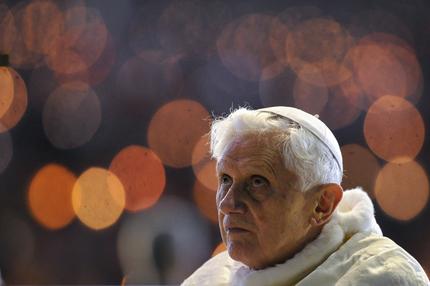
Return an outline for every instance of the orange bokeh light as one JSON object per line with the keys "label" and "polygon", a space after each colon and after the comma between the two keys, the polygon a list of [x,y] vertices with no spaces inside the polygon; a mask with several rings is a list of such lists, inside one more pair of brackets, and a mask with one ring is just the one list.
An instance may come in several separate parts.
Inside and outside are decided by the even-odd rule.
{"label": "orange bokeh light", "polygon": [[16,35],[17,32],[13,15],[9,9],[8,6],[3,3],[0,3],[0,52],[4,54],[8,54],[12,51]]}
{"label": "orange bokeh light", "polygon": [[7,131],[14,127],[22,118],[27,108],[27,90],[25,84],[23,80],[20,76],[14,69],[10,68],[4,68],[3,66],[2,70],[7,69],[9,72],[13,81],[13,97],[12,101],[7,109],[0,118],[0,133]]}
{"label": "orange bokeh light", "polygon": [[87,84],[80,82],[70,82],[59,87],[48,97],[43,110],[43,125],[46,136],[55,147],[63,149],[69,149],[78,147],[88,142],[96,132],[101,122],[101,108],[99,99],[95,93]]}
{"label": "orange bokeh light", "polygon": [[352,38],[344,28],[338,23],[330,19],[320,18],[316,18],[305,21],[294,28],[288,35],[286,44],[288,63],[301,79],[318,86],[332,86],[340,83],[350,78],[352,74],[343,64],[344,57],[353,43]]}
{"label": "orange bokeh light", "polygon": [[367,106],[382,96],[390,95],[402,97],[406,97],[408,93],[408,77],[405,69],[399,59],[385,47],[375,43],[370,44],[359,44],[350,49],[345,59],[345,65],[349,67],[353,72],[355,79],[367,97]]}
{"label": "orange bokeh light", "polygon": [[[251,81],[256,81],[260,80],[264,70],[266,79],[273,77],[282,72],[284,66],[282,62],[277,59],[273,50],[272,46],[277,46],[272,42],[277,39],[271,35],[276,18],[268,15],[258,14],[250,14],[242,17],[230,23],[225,27],[217,41],[217,46],[218,54],[225,67],[236,76],[243,79]],[[271,72],[266,72],[268,68]]]}
{"label": "orange bokeh light", "polygon": [[209,148],[209,133],[200,138],[194,147],[192,155],[192,167],[195,175],[199,182],[205,186],[205,187],[215,191],[217,188],[217,184],[218,180],[216,174],[216,161],[211,159]]}
{"label": "orange bokeh light", "polygon": [[412,219],[420,213],[426,205],[429,197],[429,184],[428,177],[424,169],[416,161],[410,161],[405,163],[387,163],[378,174],[375,186],[375,196],[379,204],[386,214],[398,220],[407,221]]}
{"label": "orange bokeh light", "polygon": [[150,207],[158,201],[164,190],[166,182],[164,167],[161,161],[153,151],[147,148],[135,145],[131,145],[121,150],[114,158],[111,163],[109,170],[117,176],[123,184],[126,195],[126,200],[125,209],[132,211],[139,211]]}
{"label": "orange bokeh light", "polygon": [[359,145],[355,144],[349,144],[341,147],[344,169],[344,177],[342,183],[343,189],[349,189],[357,187],[362,187],[367,193],[373,197],[374,193],[374,186],[376,178],[380,169],[380,165],[374,155],[367,149]]}
{"label": "orange bokeh light", "polygon": [[216,204],[216,192],[213,190],[207,188],[197,180],[196,180],[194,184],[193,191],[193,197],[194,201],[198,207],[199,211],[212,222],[216,224],[218,223],[218,214]]}
{"label": "orange bokeh light", "polygon": [[425,128],[423,120],[417,109],[409,102],[399,97],[393,96],[384,96],[375,102],[369,109],[365,118],[364,125],[364,133],[366,141],[372,151],[381,158],[387,161],[398,160],[405,160],[405,158],[415,158],[420,151],[423,145],[425,132]]}
{"label": "orange bokeh light", "polygon": [[8,68],[6,67],[0,67],[0,119],[7,112],[14,99],[14,81],[10,72]]}
{"label": "orange bokeh light", "polygon": [[33,0],[26,5],[23,11],[22,35],[25,45],[30,51],[41,54],[47,54],[52,47],[52,46],[59,38],[63,28],[64,20],[64,16],[53,0]]}
{"label": "orange bokeh light", "polygon": [[225,246],[224,242],[221,242],[221,244],[220,242],[214,250],[212,254],[212,258],[213,257],[222,252],[227,250],[226,245]]}
{"label": "orange bokeh light", "polygon": [[150,122],[148,130],[148,142],[151,149],[154,150],[164,163],[169,166],[179,168],[188,166],[192,164],[192,154],[194,146],[203,135],[209,131],[209,113],[201,104],[195,101],[183,99],[172,101],[164,105],[155,113]]}
{"label": "orange bokeh light", "polygon": [[72,206],[79,220],[89,227],[96,230],[102,229],[110,226],[116,222],[122,213],[125,206],[125,195],[124,188],[119,179],[110,171],[100,168],[90,168],[82,174],[79,177],[73,188],[72,197]]}
{"label": "orange bokeh light", "polygon": [[66,10],[64,17],[64,28],[61,32],[61,36],[51,45],[47,55],[46,62],[50,68],[58,73],[69,74],[81,72],[92,66],[99,58],[103,52],[106,46],[108,37],[108,31],[103,19],[98,10],[80,5]]}
{"label": "orange bokeh light", "polygon": [[40,224],[49,229],[58,229],[64,227],[70,223],[75,216],[72,206],[71,198],[72,190],[77,178],[73,173],[63,166],[56,164],[48,164],[38,171],[33,178],[30,184],[28,192],[28,197],[29,207],[33,216]]}
{"label": "orange bokeh light", "polygon": [[318,86],[310,83],[304,80],[297,76],[293,89],[294,106],[312,114],[319,114],[324,108],[328,101],[328,88],[324,86]]}

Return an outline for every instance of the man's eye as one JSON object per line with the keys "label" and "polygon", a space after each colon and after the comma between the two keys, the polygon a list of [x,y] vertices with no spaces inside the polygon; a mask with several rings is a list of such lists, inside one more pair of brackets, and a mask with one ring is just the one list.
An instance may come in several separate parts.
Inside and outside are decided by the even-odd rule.
{"label": "man's eye", "polygon": [[252,187],[257,188],[259,188],[268,185],[268,182],[266,178],[259,176],[253,176],[251,179],[251,183]]}
{"label": "man's eye", "polygon": [[232,180],[231,177],[225,174],[223,174],[220,178],[220,183],[224,185],[227,185],[231,184]]}

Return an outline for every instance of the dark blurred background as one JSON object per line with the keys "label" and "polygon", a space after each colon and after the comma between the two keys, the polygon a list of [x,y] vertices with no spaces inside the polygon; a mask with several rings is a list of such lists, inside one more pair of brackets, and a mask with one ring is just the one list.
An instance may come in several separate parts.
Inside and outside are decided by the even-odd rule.
{"label": "dark blurred background", "polygon": [[430,272],[430,215],[428,206],[430,158],[427,131],[430,113],[428,87],[430,48],[430,7],[428,1],[254,1],[142,1],[70,0],[0,1],[0,141],[0,271],[7,284],[178,284],[222,247],[216,220],[214,162],[208,157],[207,133],[212,119],[240,106],[256,108],[275,105],[291,105],[319,115],[334,131],[342,147],[345,169],[344,188],[362,186],[374,200],[377,219],[384,233],[412,254]]}

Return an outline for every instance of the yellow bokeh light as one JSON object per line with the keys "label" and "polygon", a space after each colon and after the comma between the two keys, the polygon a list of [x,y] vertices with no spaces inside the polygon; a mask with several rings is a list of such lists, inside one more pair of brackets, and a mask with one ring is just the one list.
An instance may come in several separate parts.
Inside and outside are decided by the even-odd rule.
{"label": "yellow bokeh light", "polygon": [[71,198],[73,187],[77,179],[75,175],[63,166],[56,164],[48,164],[39,170],[33,178],[28,191],[28,197],[29,207],[34,218],[42,225],[50,229],[59,229],[69,224],[73,219],[75,215],[72,206]]}
{"label": "yellow bokeh light", "polygon": [[166,181],[164,167],[161,161],[155,153],[150,149],[135,145],[131,145],[121,150],[113,159],[109,169],[113,173],[122,181],[126,195],[126,202],[125,209],[132,211],[137,211],[148,208],[155,204],[161,196],[165,186]]}
{"label": "yellow bokeh light", "polygon": [[404,160],[408,158],[415,158],[420,151],[424,142],[425,128],[423,120],[417,109],[409,102],[402,98],[394,96],[384,96],[375,102],[369,109],[365,118],[364,125],[364,133],[366,141],[372,151],[378,156],[387,161],[397,160]]}
{"label": "yellow bokeh light", "polygon": [[163,162],[165,164],[169,166],[179,168],[191,165],[193,148],[200,138],[209,131],[209,113],[201,104],[195,101],[182,99],[169,102],[160,108],[151,119],[148,130],[148,142],[151,149],[154,150]]}
{"label": "yellow bokeh light", "polygon": [[207,188],[212,190],[216,190],[217,188],[216,164],[215,160],[211,159],[209,148],[209,133],[200,138],[194,147],[192,155],[192,165],[193,171],[197,179]]}
{"label": "yellow bokeh light", "polygon": [[93,229],[97,230],[105,228],[110,226],[116,222],[122,213],[125,206],[125,194],[123,186],[119,179],[114,174],[107,170],[93,167],[87,170],[79,177],[73,188],[72,199],[73,208],[77,216],[84,224]]}
{"label": "yellow bokeh light", "polygon": [[412,219],[420,213],[426,205],[429,197],[429,182],[428,177],[424,169],[416,161],[410,161],[403,163],[387,163],[378,174],[375,185],[375,196],[378,203],[386,214],[398,220],[407,221]]}

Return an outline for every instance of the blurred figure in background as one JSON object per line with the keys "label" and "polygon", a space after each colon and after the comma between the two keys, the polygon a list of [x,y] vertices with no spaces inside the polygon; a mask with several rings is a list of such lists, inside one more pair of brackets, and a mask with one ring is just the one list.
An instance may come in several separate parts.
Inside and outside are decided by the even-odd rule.
{"label": "blurred figure in background", "polygon": [[256,110],[238,109],[226,117],[215,120],[211,130],[211,154],[217,161],[217,174],[219,181],[217,193],[217,206],[220,231],[227,250],[209,260],[184,281],[182,285],[403,285],[430,285],[428,278],[419,263],[401,247],[383,235],[374,217],[373,203],[366,193],[359,188],[343,191],[341,184],[343,173],[342,156],[338,142],[326,125],[316,117],[292,107],[273,107]]}

